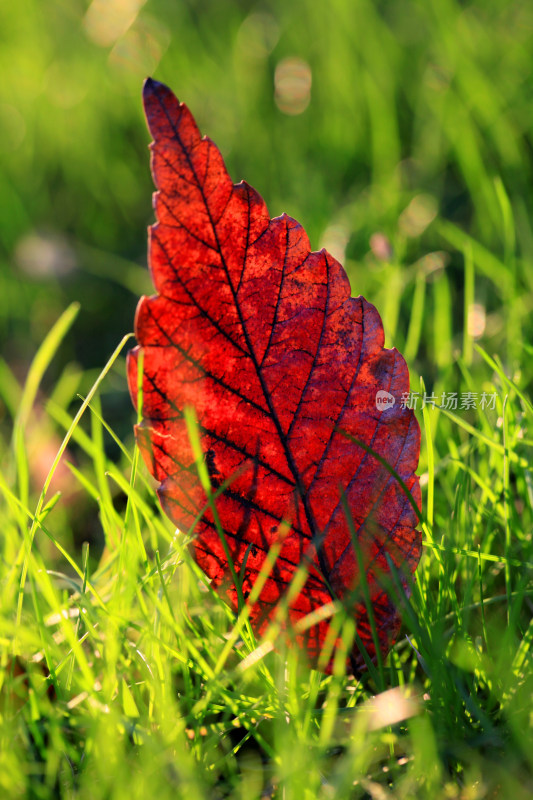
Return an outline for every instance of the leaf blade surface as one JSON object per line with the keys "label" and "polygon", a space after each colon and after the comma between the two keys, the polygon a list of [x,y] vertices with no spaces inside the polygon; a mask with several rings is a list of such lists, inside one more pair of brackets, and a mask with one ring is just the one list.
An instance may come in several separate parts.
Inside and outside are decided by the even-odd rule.
{"label": "leaf blade surface", "polygon": [[[419,560],[421,544],[416,515],[401,485],[369,450],[374,450],[394,468],[420,505],[417,470],[421,432],[412,411],[401,407],[401,395],[409,389],[408,369],[398,351],[385,349],[382,322],[375,308],[362,297],[352,298],[348,278],[342,266],[327,251],[313,252],[303,226],[285,214],[271,220],[262,197],[245,182],[233,185],[216,145],[201,135],[188,109],[162,84],[148,78],[144,90],[145,111],[152,136],[152,171],[157,190],[153,198],[157,221],[149,230],[149,263],[157,295],[141,298],[135,317],[138,346],[128,357],[128,380],[134,403],[136,398],[138,353],[143,348],[143,421],[135,430],[146,463],[160,484],[159,493],[164,510],[182,531],[195,524],[194,554],[198,563],[235,608],[237,593],[211,510],[196,520],[207,501],[196,472],[183,413],[185,406],[194,405],[198,418],[202,447],[213,487],[231,482],[217,499],[217,511],[231,550],[236,575],[244,563],[242,591],[247,598],[272,544],[289,522],[277,562],[250,614],[257,632],[264,630],[299,565],[306,563],[309,572],[306,584],[288,611],[292,623],[334,599],[343,599],[353,609],[360,638],[371,654],[375,653],[367,612],[360,595],[358,562],[340,497],[345,493],[365,565],[368,586],[382,652],[387,652],[398,632],[399,616],[381,583],[388,571],[387,554],[403,573],[412,574]],[[325,619],[300,637],[312,662],[316,662],[329,627]],[[396,402],[383,410],[375,405],[378,390],[390,393]],[[353,439],[365,442],[366,450],[356,445]]]}

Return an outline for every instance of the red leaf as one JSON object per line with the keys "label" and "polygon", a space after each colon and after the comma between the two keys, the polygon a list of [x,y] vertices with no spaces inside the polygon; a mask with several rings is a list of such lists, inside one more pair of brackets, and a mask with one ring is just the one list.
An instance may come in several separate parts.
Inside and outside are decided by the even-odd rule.
{"label": "red leaf", "polygon": [[[421,433],[413,412],[401,406],[401,394],[409,390],[408,370],[398,351],[383,348],[383,327],[376,309],[362,297],[351,299],[349,281],[343,268],[327,251],[312,252],[303,226],[285,214],[271,220],[262,197],[245,182],[233,185],[216,145],[200,134],[190,111],[163,85],[148,78],[144,88],[144,101],[152,142],[152,172],[158,191],[153,197],[158,222],[150,228],[149,263],[157,295],[141,298],[136,315],[137,348],[129,354],[128,373],[131,396],[136,402],[138,353],[144,350],[143,421],[136,429],[138,443],[149,468],[160,484],[159,493],[164,510],[182,531],[194,526],[194,557],[235,609],[238,596],[211,510],[202,513],[207,501],[198,478],[182,411],[189,404],[197,410],[202,447],[213,487],[233,479],[215,503],[237,575],[245,562],[242,590],[247,597],[284,520],[291,523],[274,568],[250,616],[257,633],[264,630],[299,565],[306,561],[309,569],[308,581],[289,609],[291,623],[339,597],[351,605],[359,636],[372,657],[376,652],[360,584],[357,557],[341,500],[343,490],[351,511],[382,651],[385,655],[397,635],[400,617],[381,584],[389,569],[387,555],[406,576],[415,571],[421,547],[417,517],[403,487],[382,462],[390,463],[420,505],[417,469]],[[330,623],[326,618],[298,637],[315,664]],[[396,402],[382,410],[376,407],[376,392],[389,392]],[[363,663],[356,646],[351,665]],[[366,450],[352,440],[365,442]]]}

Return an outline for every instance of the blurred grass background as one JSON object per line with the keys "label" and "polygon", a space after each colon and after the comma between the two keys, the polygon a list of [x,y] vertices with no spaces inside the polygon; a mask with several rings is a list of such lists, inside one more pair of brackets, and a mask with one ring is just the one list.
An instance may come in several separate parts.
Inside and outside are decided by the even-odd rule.
{"label": "blurred grass background", "polygon": [[[3,716],[0,785],[7,798],[30,786],[30,797],[69,796],[92,797],[176,796],[176,785],[189,797],[275,797],[277,790],[261,773],[277,775],[284,797],[436,798],[466,800],[531,796],[533,639],[531,590],[533,498],[528,421],[532,380],[533,236],[530,205],[533,180],[533,5],[527,0],[388,0],[222,2],[215,0],[21,0],[0,6],[0,476],[2,529],[0,710]],[[325,246],[346,265],[355,295],[364,294],[381,312],[387,337],[406,356],[414,391],[447,392],[497,393],[496,409],[416,412],[423,427],[420,473],[424,496],[424,551],[404,637],[388,659],[385,676],[366,675],[360,683],[340,673],[326,678],[274,657],[241,672],[242,642],[225,640],[234,621],[229,611],[207,596],[149,489],[129,486],[134,415],[126,389],[124,355],[115,360],[54,474],[44,506],[37,501],[66,429],[112,352],[132,326],[138,296],[152,290],[146,267],[146,228],[153,220],[147,132],[141,109],[141,85],[148,74],[169,84],[220,148],[234,180],[246,179],[265,197],[272,217],[286,211],[306,226],[313,248]],[[339,716],[386,688],[405,686],[415,690],[420,713],[401,728],[382,721],[374,732]],[[26,555],[27,517],[36,507],[47,525]],[[105,602],[89,601],[89,577]],[[106,425],[126,444],[123,452]]]}
{"label": "blurred grass background", "polygon": [[[533,8],[527,1],[394,0],[386,3],[338,0],[325,4],[296,0],[290,3],[143,0],[21,0],[0,10],[2,84],[0,88],[1,171],[0,180],[2,267],[0,274],[0,325],[4,356],[20,374],[51,324],[71,300],[82,300],[81,314],[63,356],[91,369],[100,365],[124,331],[131,329],[137,294],[150,288],[144,272],[146,226],[152,219],[146,130],[139,97],[143,78],[150,74],[168,83],[191,108],[203,130],[219,144],[234,180],[246,179],[264,195],[273,216],[285,211],[304,223],[314,248],[326,244],[346,263],[355,293],[364,292],[381,309],[389,336],[401,344],[409,323],[409,311],[398,318],[391,292],[414,293],[413,263],[431,253],[438,253],[425,263],[433,304],[450,295],[452,309],[462,309],[463,269],[458,244],[441,223],[456,223],[497,256],[508,256],[516,235],[519,259],[532,263],[533,237],[530,217]],[[480,298],[495,316],[485,335],[498,337],[514,314],[501,304],[517,294],[487,263],[481,266]],[[449,362],[452,354],[440,350],[438,330],[427,329],[412,355],[431,372]],[[530,273],[516,265],[508,280],[532,287]],[[510,232],[501,198],[511,206],[515,228]]]}

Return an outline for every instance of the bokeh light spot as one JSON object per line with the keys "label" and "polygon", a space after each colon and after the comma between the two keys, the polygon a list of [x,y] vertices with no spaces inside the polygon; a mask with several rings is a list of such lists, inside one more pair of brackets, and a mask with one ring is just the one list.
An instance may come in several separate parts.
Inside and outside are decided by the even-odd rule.
{"label": "bokeh light spot", "polygon": [[139,12],[146,0],[93,0],[87,11],[83,21],[83,25],[90,40],[102,47],[111,47],[131,26],[135,21]]}
{"label": "bokeh light spot", "polygon": [[312,74],[309,64],[301,59],[293,57],[289,57],[279,62],[275,71],[275,101],[281,112],[290,115],[297,115],[303,112],[309,104],[311,96]]}
{"label": "bokeh light spot", "polygon": [[371,250],[375,258],[380,261],[387,262],[391,261],[393,257],[393,250],[392,245],[388,237],[384,234],[380,232],[376,232],[371,235],[369,242]]}
{"label": "bokeh light spot", "polygon": [[115,43],[109,55],[109,64],[114,67],[124,72],[137,75],[141,78],[153,73],[156,69],[164,52],[167,48],[171,37],[169,30],[154,19],[144,15]]}
{"label": "bokeh light spot", "polygon": [[369,713],[368,726],[369,730],[377,730],[387,726],[395,724],[418,714],[420,710],[419,702],[408,687],[396,687],[385,691],[377,695],[363,705],[364,710]]}
{"label": "bokeh light spot", "polygon": [[346,249],[350,236],[349,230],[343,226],[338,224],[328,226],[323,235],[320,244],[336,259],[342,263],[344,262]]}
{"label": "bokeh light spot", "polygon": [[254,12],[247,17],[243,22],[238,32],[236,44],[239,50],[247,59],[251,60],[260,61],[265,58],[271,53],[277,42],[279,37],[279,26],[273,16],[265,12]]}
{"label": "bokeh light spot", "polygon": [[467,324],[468,335],[475,339],[477,339],[481,337],[485,331],[486,325],[486,311],[484,306],[479,303],[473,303],[468,307]]}
{"label": "bokeh light spot", "polygon": [[401,214],[399,218],[399,230],[406,236],[413,238],[420,236],[436,217],[438,212],[438,205],[436,200],[432,195],[424,194],[420,194],[415,196]]}
{"label": "bokeh light spot", "polygon": [[65,238],[55,234],[45,235],[34,233],[30,233],[19,240],[14,253],[16,263],[21,270],[29,276],[39,279],[65,276],[74,270],[76,266],[75,254]]}

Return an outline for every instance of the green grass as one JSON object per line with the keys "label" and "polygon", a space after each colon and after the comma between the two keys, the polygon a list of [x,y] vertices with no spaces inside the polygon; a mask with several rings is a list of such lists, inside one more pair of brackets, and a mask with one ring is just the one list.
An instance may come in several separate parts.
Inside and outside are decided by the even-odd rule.
{"label": "green grass", "polygon": [[[474,385],[473,369],[483,377],[482,388],[498,394],[496,410],[465,420],[466,414],[423,408],[424,445],[420,472],[426,500],[422,523],[425,551],[409,602],[396,582],[391,588],[403,610],[405,631],[387,661],[356,679],[345,675],[345,651],[340,647],[332,677],[308,670],[297,649],[279,647],[275,627],[263,642],[255,642],[242,612],[238,619],[209,589],[186,551],[189,534],[176,535],[159,510],[152,485],[132,448],[120,444],[120,459],[109,459],[104,443],[117,438],[100,415],[98,397],[115,369],[122,373],[122,341],[72,419],[69,394],[48,404],[47,412],[65,435],[39,496],[28,505],[27,490],[31,468],[25,447],[28,403],[78,309],[69,308],[60,319],[36,355],[23,388],[10,376],[15,413],[12,449],[2,477],[4,544],[2,575],[2,737],[0,783],[5,797],[68,797],[174,796],[289,797],[528,797],[532,787],[531,674],[531,494],[526,421],[532,406],[500,367],[477,347],[472,370],[461,355],[460,391]],[[100,520],[106,541],[103,553],[64,547],[60,496],[49,492],[60,458],[75,448],[77,465],[69,468]],[[340,614],[340,635],[349,647],[354,627]]]}
{"label": "green grass", "polygon": [[[533,11],[527,3],[408,0],[270,3],[146,2],[127,30],[105,45],[84,21],[88,3],[24,0],[21,6],[2,8],[0,119],[4,133],[0,169],[0,336],[3,342],[0,368],[0,795],[7,798],[274,798],[520,800],[533,795],[533,579],[533,477],[531,471],[533,255],[530,191],[533,180],[530,68],[533,52]],[[308,669],[296,648],[284,649],[274,626],[264,641],[254,641],[244,612],[237,618],[207,586],[186,549],[194,530],[177,535],[159,508],[154,485],[133,445],[134,416],[126,390],[124,359],[137,296],[151,289],[144,266],[145,228],[151,218],[146,129],[140,111],[140,85],[147,72],[168,83],[187,101],[205,131],[221,146],[234,180],[244,177],[265,196],[272,216],[287,210],[307,227],[313,247],[334,246],[342,253],[354,290],[375,304],[383,317],[388,345],[397,346],[409,362],[412,391],[432,393],[496,393],[495,409],[420,408],[423,557],[408,601],[396,580],[390,587],[403,611],[403,632],[388,658],[356,678],[345,675],[342,646],[331,677]],[[293,117],[278,110],[273,89],[276,64],[290,55],[307,62],[313,75],[310,105]],[[355,632],[342,612],[334,620],[347,647]]]}

